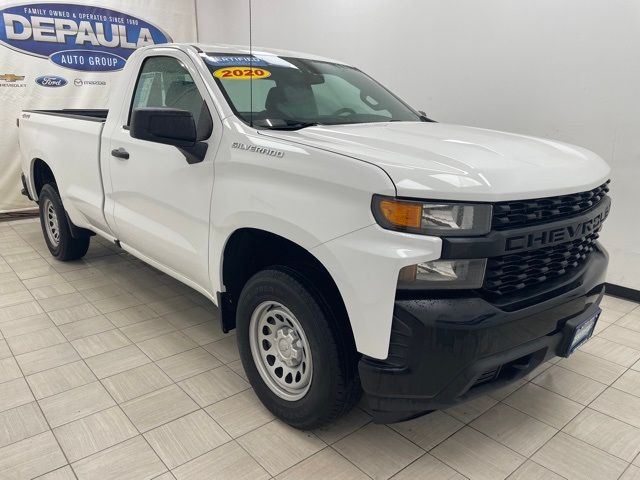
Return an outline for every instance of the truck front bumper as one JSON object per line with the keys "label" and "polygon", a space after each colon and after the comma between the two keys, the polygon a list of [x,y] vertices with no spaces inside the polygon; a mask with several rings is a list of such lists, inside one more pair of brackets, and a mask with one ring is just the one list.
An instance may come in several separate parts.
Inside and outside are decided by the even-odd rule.
{"label": "truck front bumper", "polygon": [[455,296],[432,298],[396,299],[394,311],[389,356],[385,361],[364,356],[360,361],[359,369],[362,386],[375,423],[389,423],[410,419],[433,410],[446,408],[492,389],[500,388],[523,377],[549,358],[563,354],[567,340],[565,325],[588,319],[597,313],[604,291],[604,280],[608,258],[606,253],[600,246],[581,269],[561,284],[529,301],[529,306],[522,307],[523,299],[513,299],[518,309],[510,310],[508,305],[497,306],[478,295]]}

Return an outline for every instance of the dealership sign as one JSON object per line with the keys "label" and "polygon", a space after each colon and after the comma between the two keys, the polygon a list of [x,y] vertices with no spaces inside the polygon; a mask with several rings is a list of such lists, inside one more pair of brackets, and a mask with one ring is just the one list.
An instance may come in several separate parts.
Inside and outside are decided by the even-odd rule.
{"label": "dealership sign", "polygon": [[170,42],[171,38],[157,26],[134,16],[106,8],[66,3],[35,3],[33,4],[14,5],[0,10],[0,42],[15,50],[42,58],[48,58],[57,65],[74,70],[83,71],[113,71],[122,69],[127,59],[135,49],[147,45]]}

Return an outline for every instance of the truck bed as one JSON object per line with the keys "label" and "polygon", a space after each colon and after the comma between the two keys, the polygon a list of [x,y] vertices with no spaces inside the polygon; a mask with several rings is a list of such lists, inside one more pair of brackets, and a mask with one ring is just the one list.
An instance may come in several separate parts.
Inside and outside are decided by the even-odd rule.
{"label": "truck bed", "polygon": [[48,115],[59,116],[77,119],[105,123],[108,113],[108,109],[58,109],[60,110],[52,109],[47,110],[24,110],[24,112],[31,113],[38,113]]}
{"label": "truck bed", "polygon": [[19,137],[22,156],[22,169],[25,174],[32,193],[35,193],[35,181],[32,177],[36,161],[42,161],[54,172],[57,186],[69,216],[76,226],[96,231],[109,231],[103,212],[104,195],[100,157],[101,153],[101,136],[106,120],[108,110],[78,109],[63,109],[61,110],[24,110],[19,120]]}

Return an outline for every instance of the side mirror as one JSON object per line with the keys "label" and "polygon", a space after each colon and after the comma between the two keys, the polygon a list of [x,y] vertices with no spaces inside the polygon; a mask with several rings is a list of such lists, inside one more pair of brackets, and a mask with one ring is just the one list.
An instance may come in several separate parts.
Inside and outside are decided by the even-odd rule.
{"label": "side mirror", "polygon": [[[185,110],[169,108],[138,108],[133,111],[130,126],[130,134],[132,138],[176,146],[184,155],[189,164],[198,163],[204,160],[207,150],[208,144],[198,138],[198,132],[192,113]],[[210,135],[212,125],[207,127]]]}
{"label": "side mirror", "polygon": [[190,112],[183,110],[168,108],[140,108],[133,111],[130,127],[130,133],[133,138],[182,147],[191,147],[196,143],[197,135],[195,122],[193,116]]}

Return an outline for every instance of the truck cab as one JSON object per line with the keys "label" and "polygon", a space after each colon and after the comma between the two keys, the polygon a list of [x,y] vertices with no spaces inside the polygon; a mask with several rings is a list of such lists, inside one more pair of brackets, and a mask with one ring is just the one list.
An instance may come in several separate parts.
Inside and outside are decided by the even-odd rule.
{"label": "truck cab", "polygon": [[349,410],[364,392],[375,422],[399,421],[454,404],[521,378],[552,356],[568,356],[590,337],[598,319],[608,255],[596,239],[610,208],[608,165],[591,151],[556,141],[432,121],[357,68],[336,60],[293,52],[218,45],[169,44],[138,49],[128,60],[106,110],[26,110],[19,117],[24,193],[39,203],[43,235],[53,256],[66,261],[83,257],[94,234],[110,240],[129,253],[207,296],[217,306],[223,331],[235,330],[243,366],[259,398],[275,415],[294,426],[307,429],[328,422]]}

